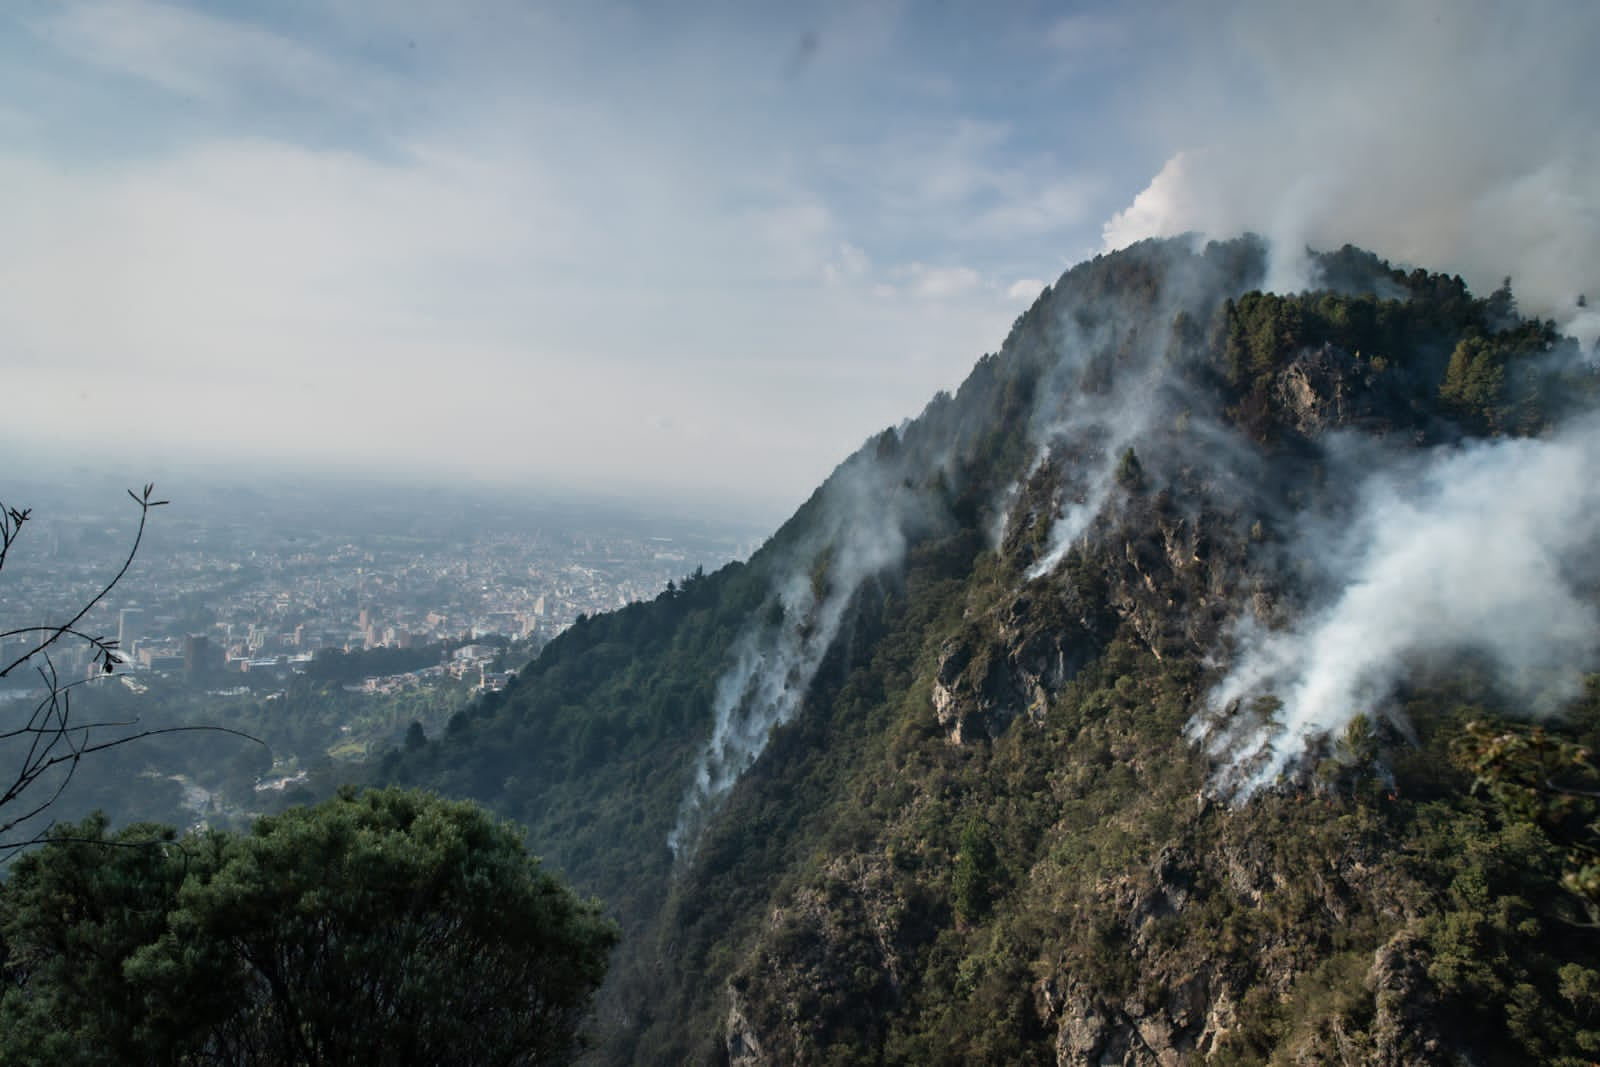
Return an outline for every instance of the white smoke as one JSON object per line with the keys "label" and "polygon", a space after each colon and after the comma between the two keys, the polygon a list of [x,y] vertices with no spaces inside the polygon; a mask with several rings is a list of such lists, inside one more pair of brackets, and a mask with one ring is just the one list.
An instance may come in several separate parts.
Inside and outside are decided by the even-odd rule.
{"label": "white smoke", "polygon": [[[1579,298],[1600,293],[1600,74],[1592,44],[1600,38],[1600,5],[1581,0],[1535,0],[1510,6],[1489,0],[1358,0],[1336,6],[1244,0],[1225,24],[1232,63],[1217,64],[1212,9],[1196,10],[1198,49],[1150,111],[1171,151],[1159,173],[1102,231],[1107,251],[1153,235],[1262,233],[1271,248],[1264,288],[1287,294],[1318,283],[1305,248],[1359,244],[1389,259],[1459,274],[1480,294],[1511,275],[1522,313],[1555,319],[1592,359],[1600,332],[1600,316]],[[1471,657],[1532,714],[1547,714],[1576,692],[1582,670],[1596,663],[1598,621],[1584,585],[1597,577],[1590,558],[1600,526],[1596,495],[1597,423],[1587,420],[1541,440],[1503,441],[1442,450],[1368,480],[1359,494],[1357,519],[1340,538],[1307,529],[1292,551],[1317,569],[1332,594],[1287,630],[1246,618],[1235,631],[1237,659],[1190,728],[1224,759],[1223,788],[1248,792],[1278,775],[1318,735],[1339,730],[1359,713],[1382,713],[1400,680]]]}
{"label": "white smoke", "polygon": [[1511,274],[1524,312],[1556,319],[1589,346],[1594,336],[1570,325],[1579,294],[1600,295],[1600,69],[1593,44],[1600,39],[1600,5],[1586,0],[1534,0],[1510,5],[1493,0],[1360,0],[1334,5],[1247,0],[1222,21],[1230,63],[1217,63],[1217,11],[1207,4],[1194,8],[1196,51],[1148,109],[1153,136],[1171,145],[1171,156],[1146,189],[1103,227],[1107,251],[1143,238],[1196,231],[1219,237],[1251,230],[1270,238],[1276,253],[1267,287],[1284,293],[1307,287],[1300,249],[1355,243],[1392,260],[1460,274],[1476,292],[1488,292]]}
{"label": "white smoke", "polygon": [[[1239,649],[1232,670],[1208,695],[1205,711],[1191,723],[1191,737],[1203,738],[1224,763],[1218,784],[1224,792],[1242,796],[1275,779],[1317,736],[1337,733],[1359,714],[1381,715],[1398,682],[1472,657],[1531,715],[1549,714],[1580,692],[1582,672],[1596,664],[1600,627],[1588,585],[1600,577],[1594,549],[1600,532],[1600,419],[1590,418],[1544,439],[1499,440],[1437,450],[1401,470],[1372,475],[1360,489],[1357,514],[1340,544],[1309,535],[1295,548],[1303,557],[1351,561],[1352,568],[1336,595],[1292,628],[1273,631],[1247,619],[1236,632]],[[1264,696],[1280,701],[1266,726],[1248,717]]]}
{"label": "white smoke", "polygon": [[1115,466],[1126,449],[1146,431],[1156,411],[1154,382],[1148,374],[1128,383],[1120,383],[1112,395],[1092,398],[1076,396],[1070,406],[1070,415],[1047,433],[1044,447],[1048,450],[1052,443],[1071,437],[1088,446],[1088,456],[1065,489],[1061,506],[1053,518],[1045,553],[1028,569],[1026,576],[1030,581],[1052,573],[1083,538],[1110,498],[1115,487]]}
{"label": "white smoke", "polygon": [[1600,345],[1600,311],[1593,303],[1579,308],[1575,316],[1565,324],[1565,331],[1578,340],[1583,351],[1589,355],[1592,363]]}
{"label": "white smoke", "polygon": [[793,719],[841,628],[854,596],[866,580],[894,566],[905,556],[907,526],[916,520],[920,505],[900,483],[893,464],[878,465],[864,452],[836,472],[822,488],[815,522],[819,530],[795,556],[776,584],[764,621],[746,630],[735,644],[733,663],[718,680],[714,696],[712,737],[702,751],[667,843],[677,858],[692,852],[707,821],[720,800],[760,756],[773,730]]}
{"label": "white smoke", "polygon": [[[1196,267],[1195,249],[1179,250],[1182,243],[1161,253],[1164,259],[1161,296],[1132,322],[1118,318],[1113,301],[1094,309],[1101,314],[1112,312],[1114,316],[1084,328],[1069,311],[1062,314],[1056,364],[1041,383],[1030,430],[1038,454],[1021,482],[1028,483],[1053,456],[1062,477],[1059,506],[1050,517],[1050,534],[1044,550],[1025,573],[1030,581],[1054,572],[1086,535],[1117,490],[1116,471],[1125,452],[1149,439],[1151,431],[1196,406],[1203,407],[1210,402],[1184,387],[1168,358],[1175,340],[1170,326],[1179,311],[1207,307],[1217,299],[1216,282]],[[1014,485],[1002,503],[1008,522],[1019,490]],[[1110,352],[1117,354],[1109,373],[1104,364]]]}

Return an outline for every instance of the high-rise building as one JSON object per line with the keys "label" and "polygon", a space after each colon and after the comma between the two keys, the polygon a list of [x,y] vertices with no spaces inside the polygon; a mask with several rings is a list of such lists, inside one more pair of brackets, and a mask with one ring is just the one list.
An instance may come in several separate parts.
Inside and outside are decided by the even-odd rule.
{"label": "high-rise building", "polygon": [[213,646],[207,636],[191,634],[185,637],[183,647],[183,661],[185,674],[191,679],[205,678],[213,674],[220,668],[222,660],[221,650]]}
{"label": "high-rise building", "polygon": [[124,658],[131,659],[133,655],[135,642],[144,636],[143,627],[144,609],[134,607],[121,609],[119,614],[118,637],[118,646]]}

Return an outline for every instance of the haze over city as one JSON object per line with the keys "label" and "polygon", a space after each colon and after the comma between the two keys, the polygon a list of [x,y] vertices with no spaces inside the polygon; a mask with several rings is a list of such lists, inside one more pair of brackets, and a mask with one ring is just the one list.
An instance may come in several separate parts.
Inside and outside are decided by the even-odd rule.
{"label": "haze over city", "polygon": [[[130,484],[204,466],[220,481],[268,472],[586,488],[783,515],[857,444],[956,384],[1066,265],[1146,236],[1259,229],[1285,248],[1355,240],[1395,259],[1459,272],[1481,293],[1513,269],[1522,305],[1594,340],[1595,320],[1575,311],[1578,294],[1597,292],[1596,65],[1584,54],[1600,36],[1600,8],[1588,4],[1376,3],[1288,11],[1275,4],[756,5],[308,3],[228,6],[107,0],[16,5],[0,15],[0,236],[0,370],[11,398],[0,443],[19,468],[62,459],[91,463]],[[1273,281],[1295,287],[1292,256]]]}

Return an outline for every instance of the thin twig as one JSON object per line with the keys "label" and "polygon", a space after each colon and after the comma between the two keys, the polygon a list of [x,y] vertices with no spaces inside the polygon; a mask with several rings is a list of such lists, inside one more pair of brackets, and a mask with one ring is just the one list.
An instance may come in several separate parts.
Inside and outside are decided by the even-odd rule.
{"label": "thin twig", "polygon": [[141,544],[151,508],[166,505],[168,500],[152,501],[153,484],[145,484],[142,497],[128,489],[129,495],[140,508],[140,516],[134,540],[118,571],[102,589],[85,603],[73,617],[60,626],[42,628],[51,633],[41,643],[0,670],[0,678],[7,676],[11,670],[35,656],[44,652],[63,636],[76,633],[77,624],[114,589],[129,570]]}

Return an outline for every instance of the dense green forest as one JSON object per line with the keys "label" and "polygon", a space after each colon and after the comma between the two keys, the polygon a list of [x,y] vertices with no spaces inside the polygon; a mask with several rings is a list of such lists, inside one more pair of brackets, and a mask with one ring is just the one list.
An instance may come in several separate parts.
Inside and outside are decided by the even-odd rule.
{"label": "dense green forest", "polygon": [[[1478,298],[1458,278],[1396,269],[1352,247],[1316,258],[1322,288],[1288,297],[1257,292],[1267,251],[1248,239],[1222,244],[1151,242],[1074,267],[1018,320],[1004,346],[914,420],[869,441],[753,557],[615,613],[587,619],[552,644],[511,688],[457,715],[434,743],[384,758],[380,778],[472,798],[528,826],[531,848],[616,916],[624,932],[602,1000],[594,1062],[877,1063],[984,1062],[1589,1062],[1600,1049],[1600,953],[1583,887],[1584,814],[1503,759],[1527,733],[1514,698],[1470,649],[1374,699],[1338,731],[1307,734],[1266,788],[1240,792],[1196,733],[1248,610],[1284,628],[1328,596],[1335,580],[1306,559],[1298,530],[1352,519],[1357,472],[1490,439],[1545,434],[1592,403],[1596,381],[1583,355],[1548,322],[1520,318],[1510,286]],[[1562,745],[1592,744],[1600,709],[1593,685],[1547,727]],[[1266,725],[1277,705],[1267,696],[1253,707]]]}
{"label": "dense green forest", "polygon": [[246,835],[214,830],[184,834],[142,823],[108,834],[105,816],[53,827],[44,845],[17,860],[0,896],[0,1061],[31,1064],[544,1063],[569,1058],[616,934],[595,903],[579,900],[527,855],[519,832],[472,805],[402,790],[343,791],[321,804],[258,819]]}

